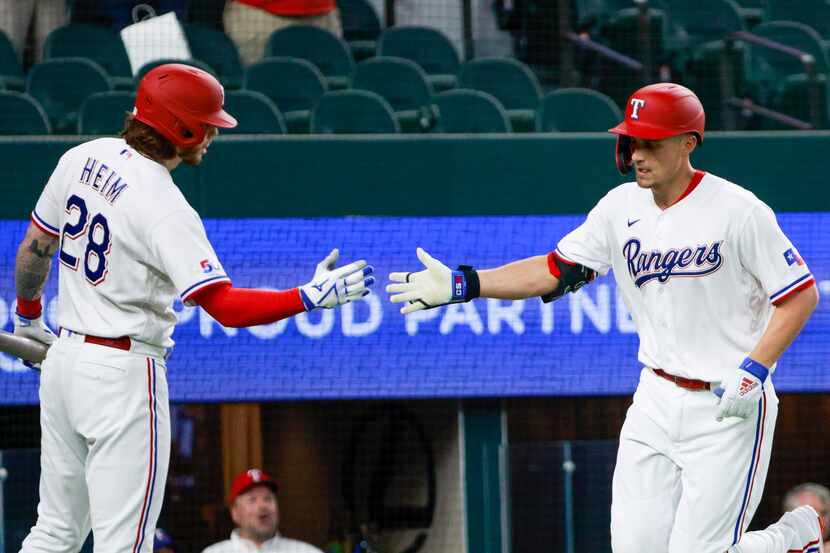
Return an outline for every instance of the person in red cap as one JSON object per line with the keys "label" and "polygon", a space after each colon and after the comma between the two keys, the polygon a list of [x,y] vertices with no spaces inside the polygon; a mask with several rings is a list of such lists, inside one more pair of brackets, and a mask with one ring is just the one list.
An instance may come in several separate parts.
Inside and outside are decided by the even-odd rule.
{"label": "person in red cap", "polygon": [[342,25],[336,0],[230,0],[225,5],[223,15],[224,29],[237,46],[243,65],[248,66],[260,60],[265,55],[268,41],[272,34],[287,27],[298,25],[316,26],[326,30],[338,37],[342,36]]}
{"label": "person in red cap", "polygon": [[203,553],[321,553],[319,549],[307,543],[283,537],[279,532],[280,513],[277,495],[278,487],[273,478],[263,470],[252,468],[238,475],[233,481],[228,498],[232,520],[236,526],[229,539],[212,545],[203,550]]}
{"label": "person in red cap", "polygon": [[673,82],[644,86],[629,98],[623,122],[609,131],[617,136],[616,164],[621,173],[635,172],[635,179],[613,188],[598,202],[581,225],[561,239],[554,251],[484,271],[461,265],[454,271],[418,247],[417,256],[425,266],[424,271],[391,273],[387,290],[404,314],[481,297],[513,300],[539,296],[546,302],[561,298],[613,269],[617,289],[633,317],[640,340],[638,359],[642,367],[639,384],[623,425],[614,476],[611,515],[612,550],[616,553],[721,553],[740,541],[759,503],[767,472],[778,402],[771,378],[778,359],[796,338],[819,301],[814,278],[795,247],[781,230],[771,209],[746,189],[692,166],[690,156],[704,141],[705,109],[692,91]]}
{"label": "person in red cap", "polygon": [[[280,291],[234,287],[205,232],[202,221],[175,184],[170,172],[182,163],[199,165],[220,128],[234,127],[237,120],[223,109],[224,92],[220,83],[208,73],[188,65],[164,64],[148,72],[139,84],[134,111],[127,116],[121,137],[98,138],[71,148],[60,158],[31,215],[32,221],[17,252],[15,334],[50,345],[40,378],[41,448],[40,498],[37,522],[22,544],[23,553],[78,551],[92,528],[97,551],[148,552],[152,548],[154,528],[162,505],[170,452],[170,421],[166,375],[168,355],[177,318],[172,305],[177,296],[185,304],[198,305],[224,326],[245,327],[270,323],[311,309],[336,307],[369,293],[371,267],[361,260],[336,269],[336,248],[319,264],[310,284]],[[45,324],[41,296],[55,253],[59,257],[58,337]]]}

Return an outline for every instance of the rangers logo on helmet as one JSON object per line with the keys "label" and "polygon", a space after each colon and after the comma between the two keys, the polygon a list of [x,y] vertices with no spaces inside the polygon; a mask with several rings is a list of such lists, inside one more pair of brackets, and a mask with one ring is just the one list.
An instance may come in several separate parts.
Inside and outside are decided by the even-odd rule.
{"label": "rangers logo on helmet", "polygon": [[639,114],[638,116],[639,109],[645,106],[645,100],[637,98],[632,98],[630,103],[632,104],[631,119],[639,120]]}

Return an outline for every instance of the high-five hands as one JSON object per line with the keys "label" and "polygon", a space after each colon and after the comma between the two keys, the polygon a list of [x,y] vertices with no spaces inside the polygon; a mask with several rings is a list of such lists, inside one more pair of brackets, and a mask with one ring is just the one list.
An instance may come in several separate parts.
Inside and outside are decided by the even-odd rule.
{"label": "high-five hands", "polygon": [[416,251],[417,256],[424,266],[424,270],[417,272],[394,272],[389,275],[389,279],[394,283],[386,286],[386,291],[391,294],[390,299],[393,303],[407,303],[400,310],[401,314],[406,314],[447,304],[468,301],[479,296],[479,283],[477,273],[470,267],[463,266],[454,271],[419,247]]}
{"label": "high-five hands", "polygon": [[313,278],[309,283],[299,287],[301,298],[307,311],[317,308],[332,308],[362,298],[370,293],[368,288],[374,283],[373,266],[368,266],[365,260],[356,261],[339,268],[335,268],[339,255],[339,249],[333,249],[328,256],[317,265]]}

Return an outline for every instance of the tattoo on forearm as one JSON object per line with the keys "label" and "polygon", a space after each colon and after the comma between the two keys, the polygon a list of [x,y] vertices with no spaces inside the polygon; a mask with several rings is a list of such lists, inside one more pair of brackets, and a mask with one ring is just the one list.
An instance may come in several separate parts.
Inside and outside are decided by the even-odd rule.
{"label": "tattoo on forearm", "polygon": [[16,291],[18,296],[28,299],[33,299],[41,297],[48,273],[48,268],[45,274],[41,273],[29,272],[18,270],[16,276]]}
{"label": "tattoo on forearm", "polygon": [[39,244],[37,239],[32,239],[27,250],[40,258],[47,258],[51,259],[51,257],[54,251],[49,244],[45,244],[42,248],[39,248]]}
{"label": "tattoo on forearm", "polygon": [[19,297],[30,299],[39,298],[42,294],[51,266],[52,258],[58,243],[53,244],[45,243],[41,245],[37,239],[23,241],[17,253],[15,273],[16,292]]}

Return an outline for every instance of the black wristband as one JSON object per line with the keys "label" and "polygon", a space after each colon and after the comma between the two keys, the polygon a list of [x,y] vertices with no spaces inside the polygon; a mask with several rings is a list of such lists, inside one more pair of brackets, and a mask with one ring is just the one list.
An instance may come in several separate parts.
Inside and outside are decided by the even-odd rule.
{"label": "black wristband", "polygon": [[480,297],[480,280],[477,271],[472,266],[464,265],[459,265],[456,270],[463,272],[466,284],[466,293],[464,297],[464,302]]}

